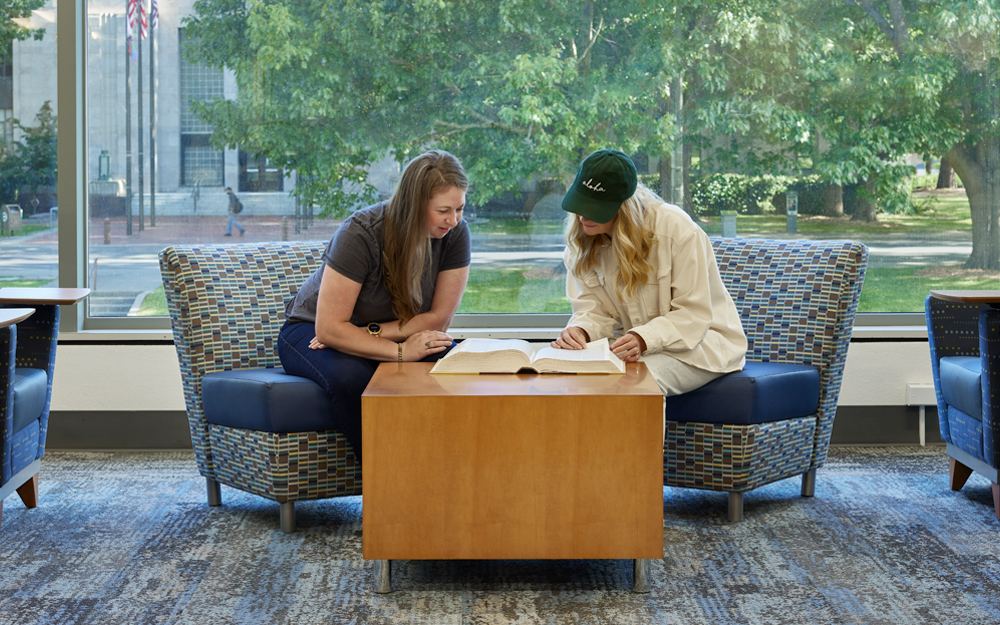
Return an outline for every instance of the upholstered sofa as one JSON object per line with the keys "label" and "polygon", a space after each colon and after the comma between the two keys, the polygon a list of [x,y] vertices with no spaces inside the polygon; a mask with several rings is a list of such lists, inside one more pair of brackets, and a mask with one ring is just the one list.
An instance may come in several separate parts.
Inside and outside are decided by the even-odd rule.
{"label": "upholstered sofa", "polygon": [[713,244],[721,276],[738,309],[748,341],[745,370],[718,379],[693,392],[665,399],[664,485],[727,492],[729,521],[738,521],[743,518],[743,494],[761,486],[793,476],[802,476],[802,496],[814,495],[816,470],[824,464],[829,446],[849,343],[867,264],[867,249],[862,243],[838,241],[770,240],[715,238]]}
{"label": "upholstered sofa", "polygon": [[191,438],[199,471],[206,479],[209,505],[221,505],[221,483],[280,503],[280,528],[287,533],[295,530],[294,502],[361,494],[361,467],[344,435],[322,426],[332,407],[317,383],[284,373],[278,360],[276,340],[284,319],[285,304],[309,275],[320,265],[324,242],[279,242],[235,245],[177,245],[162,250],[158,258],[180,367]]}

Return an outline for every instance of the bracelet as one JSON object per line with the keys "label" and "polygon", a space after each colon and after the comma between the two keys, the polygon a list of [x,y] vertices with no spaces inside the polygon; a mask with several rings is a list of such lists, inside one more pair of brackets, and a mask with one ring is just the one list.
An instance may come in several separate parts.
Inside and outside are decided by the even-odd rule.
{"label": "bracelet", "polygon": [[403,345],[402,343],[398,343],[398,362],[401,363],[403,362]]}

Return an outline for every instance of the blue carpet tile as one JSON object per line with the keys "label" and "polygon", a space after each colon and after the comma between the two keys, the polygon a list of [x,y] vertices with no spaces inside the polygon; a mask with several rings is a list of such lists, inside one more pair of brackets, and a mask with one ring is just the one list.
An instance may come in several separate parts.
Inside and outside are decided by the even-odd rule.
{"label": "blue carpet tile", "polygon": [[325,624],[334,623],[411,624],[617,623],[714,624],[1000,624],[1000,524],[993,515],[990,484],[975,474],[957,494],[948,489],[948,466],[943,447],[832,448],[828,464],[818,471],[816,498],[800,498],[798,478],[773,484],[746,495],[744,523],[727,524],[724,494],[664,488],[664,558],[653,562],[650,594],[631,593],[632,561],[394,561],[392,594],[372,593],[372,563],[361,559],[362,496],[297,504],[297,533],[286,535],[278,529],[278,505],[223,486],[223,507],[210,508],[191,453],[116,453],[48,452],[42,463],[39,507],[27,511],[16,495],[6,499],[0,535],[0,624]]}

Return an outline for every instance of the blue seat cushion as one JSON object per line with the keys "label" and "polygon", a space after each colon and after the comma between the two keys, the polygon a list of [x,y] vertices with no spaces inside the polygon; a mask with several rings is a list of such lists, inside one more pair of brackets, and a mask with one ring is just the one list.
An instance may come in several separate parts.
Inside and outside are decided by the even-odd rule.
{"label": "blue seat cushion", "polygon": [[820,379],[818,370],[813,366],[783,363],[747,362],[743,370],[720,377],[690,392],[665,398],[665,416],[667,420],[742,425],[765,423],[812,415],[816,413],[819,403]]}
{"label": "blue seat cushion", "polygon": [[15,368],[13,386],[13,431],[18,432],[32,422],[40,418],[46,402],[48,386],[48,380],[46,372],[42,369],[26,368]]}
{"label": "blue seat cushion", "polygon": [[205,418],[211,424],[243,429],[280,433],[332,430],[332,408],[329,399],[318,384],[308,379],[286,374],[282,368],[263,369],[231,370],[208,374],[202,378],[202,395]]}
{"label": "blue seat cushion", "polygon": [[980,358],[974,356],[956,357],[942,357],[939,362],[940,386],[945,403],[958,408],[967,415],[981,421],[983,413],[982,402],[982,366]]}

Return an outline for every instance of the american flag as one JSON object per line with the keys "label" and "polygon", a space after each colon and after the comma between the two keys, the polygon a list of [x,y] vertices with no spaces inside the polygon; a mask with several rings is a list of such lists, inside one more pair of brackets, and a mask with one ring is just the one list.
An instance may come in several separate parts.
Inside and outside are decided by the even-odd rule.
{"label": "american flag", "polygon": [[137,0],[139,11],[140,36],[140,40],[147,38],[147,20],[146,15],[145,4],[144,0]]}
{"label": "american flag", "polygon": [[137,18],[138,0],[128,0],[126,20],[126,36],[127,48],[130,59],[134,61],[137,59],[137,50],[133,41],[133,29]]}
{"label": "american flag", "polygon": [[151,31],[157,28],[158,22],[158,4],[157,0],[151,0],[151,6],[149,16],[149,26]]}

